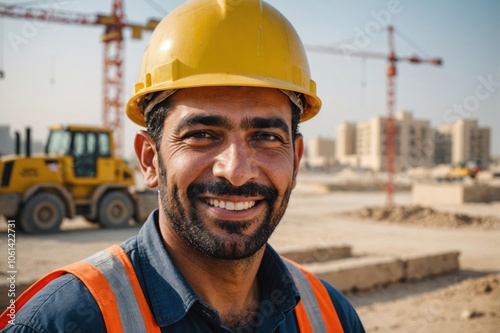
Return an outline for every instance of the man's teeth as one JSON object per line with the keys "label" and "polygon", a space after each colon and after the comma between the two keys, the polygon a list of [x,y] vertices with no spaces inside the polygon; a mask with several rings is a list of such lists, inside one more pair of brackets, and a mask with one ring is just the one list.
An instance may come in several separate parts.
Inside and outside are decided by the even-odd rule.
{"label": "man's teeth", "polygon": [[223,208],[227,210],[245,210],[251,208],[255,205],[255,201],[235,202],[218,200],[216,199],[209,199],[209,204],[214,207]]}

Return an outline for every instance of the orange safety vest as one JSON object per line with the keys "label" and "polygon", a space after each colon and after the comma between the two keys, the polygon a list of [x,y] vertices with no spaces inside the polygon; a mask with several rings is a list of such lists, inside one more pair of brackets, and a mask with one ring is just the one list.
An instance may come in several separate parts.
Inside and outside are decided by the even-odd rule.
{"label": "orange safety vest", "polygon": [[[16,312],[27,303],[29,299],[53,280],[65,274],[69,273],[78,277],[90,291],[99,307],[103,317],[107,331],[116,333],[160,332],[160,328],[157,324],[145,298],[129,257],[121,247],[114,245],[82,261],[74,263],[52,272],[42,278],[24,292],[15,302]],[[328,332],[343,333],[342,327],[331,299],[325,287],[319,279],[296,263],[284,258],[284,262],[292,275],[302,298],[295,308],[299,331],[304,333],[321,332]],[[10,320],[7,309],[0,317],[0,329],[5,328]]]}

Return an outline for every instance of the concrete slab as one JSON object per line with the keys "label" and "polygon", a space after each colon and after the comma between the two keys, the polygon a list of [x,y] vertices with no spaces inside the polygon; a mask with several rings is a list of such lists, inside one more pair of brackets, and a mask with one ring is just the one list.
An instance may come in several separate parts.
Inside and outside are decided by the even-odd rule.
{"label": "concrete slab", "polygon": [[281,255],[294,261],[301,264],[315,262],[323,262],[332,260],[336,260],[349,257],[352,255],[352,251],[351,246],[345,245],[332,245],[334,244],[323,247],[312,247],[296,249],[281,249],[280,252]]}
{"label": "concrete slab", "polygon": [[321,263],[314,263],[303,265],[309,270],[333,284],[338,289],[343,292],[362,290],[369,290],[379,286],[383,286],[400,281],[404,279],[404,263],[399,259],[392,257],[353,257],[339,260]]}
{"label": "concrete slab", "polygon": [[411,281],[420,280],[427,277],[449,273],[459,270],[459,252],[445,252],[441,253],[437,253],[425,255],[420,255],[406,256],[402,258],[405,270],[405,279]]}
{"label": "concrete slab", "polygon": [[451,251],[400,257],[354,257],[325,262],[319,262],[304,264],[304,267],[333,284],[339,290],[345,292],[350,291],[369,290],[378,287],[383,286],[402,281],[411,281],[420,280],[428,277],[445,274],[459,270],[459,252],[455,251]]}
{"label": "concrete slab", "polygon": [[500,201],[500,186],[491,186],[483,184],[444,183],[418,183],[413,185],[412,190],[412,200],[414,204],[419,204],[423,205],[440,203],[441,204],[460,204],[472,202],[487,202]]}

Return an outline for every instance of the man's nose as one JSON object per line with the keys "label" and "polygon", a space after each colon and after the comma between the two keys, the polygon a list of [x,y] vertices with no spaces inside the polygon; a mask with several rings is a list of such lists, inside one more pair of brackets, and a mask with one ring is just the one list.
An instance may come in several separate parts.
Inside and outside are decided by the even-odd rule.
{"label": "man's nose", "polygon": [[258,174],[258,170],[255,159],[255,152],[242,140],[238,140],[237,142],[233,142],[227,145],[221,153],[217,157],[213,167],[213,172],[214,176],[228,180],[233,186],[240,186],[252,179],[256,178]]}

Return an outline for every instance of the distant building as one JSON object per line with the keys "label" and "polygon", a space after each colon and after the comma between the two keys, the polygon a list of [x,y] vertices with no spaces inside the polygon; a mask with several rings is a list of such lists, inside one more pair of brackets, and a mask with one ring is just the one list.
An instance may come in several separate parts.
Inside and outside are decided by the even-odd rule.
{"label": "distant building", "polygon": [[435,135],[435,159],[436,163],[456,163],[473,160],[475,161],[480,160],[483,166],[487,166],[490,158],[490,128],[486,127],[479,127],[477,120],[467,119],[461,119],[451,124],[448,124],[437,127]]}
{"label": "distant building", "polygon": [[14,143],[10,133],[10,126],[6,125],[0,125],[0,155],[12,154],[14,151]]}
{"label": "distant building", "polygon": [[305,161],[309,167],[318,167],[322,168],[331,166],[335,164],[335,140],[333,139],[318,137],[308,140],[306,149],[307,155]]}
{"label": "distant building", "polygon": [[336,151],[336,158],[338,162],[342,164],[353,165],[359,165],[358,158],[356,154],[356,135],[357,123],[345,122],[340,124],[337,128]]}
{"label": "distant building", "polygon": [[[13,154],[15,149],[15,143],[14,134],[11,135],[10,129],[10,125],[0,125],[0,155]],[[40,141],[36,141],[32,139],[31,145],[31,149],[32,153],[42,153],[45,148],[45,144]],[[25,153],[25,138],[22,136],[26,136],[24,131],[20,133],[21,139],[20,145],[21,153]]]}
{"label": "distant building", "polygon": [[450,164],[452,160],[452,130],[451,126],[447,125],[442,126],[437,128],[434,132],[434,141],[435,145],[434,152],[434,160],[435,164]]}
{"label": "distant building", "polygon": [[414,119],[411,112],[401,112],[396,116],[398,127],[398,133],[396,141],[397,165],[400,169],[406,169],[414,167],[430,167],[434,165],[434,156],[433,131],[429,120],[424,120]]}
{"label": "distant building", "polygon": [[[367,121],[356,123],[343,123],[338,126],[337,133],[337,153],[336,157],[340,163],[354,166],[367,168],[376,171],[386,170],[386,126],[387,118],[381,117],[375,117]],[[396,132],[395,135],[395,168],[401,170],[411,167],[422,166],[429,166],[433,165],[434,152],[432,143],[433,137],[433,133],[429,121],[414,119],[412,113],[403,111],[398,113],[395,117]]]}

